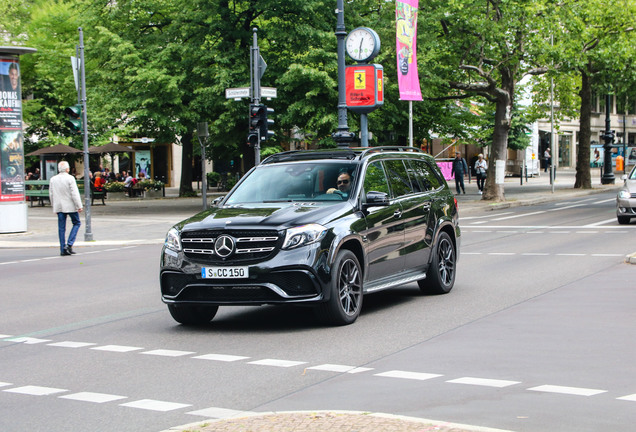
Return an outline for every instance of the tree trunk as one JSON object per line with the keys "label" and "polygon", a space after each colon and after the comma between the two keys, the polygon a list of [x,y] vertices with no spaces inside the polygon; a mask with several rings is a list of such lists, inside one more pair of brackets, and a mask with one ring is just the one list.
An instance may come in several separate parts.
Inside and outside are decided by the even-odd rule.
{"label": "tree trunk", "polygon": [[192,185],[193,142],[193,132],[189,131],[183,136],[181,141],[182,145],[181,181],[180,182],[179,196],[184,196],[193,192]]}
{"label": "tree trunk", "polygon": [[592,98],[591,80],[587,70],[583,69],[582,76],[581,89],[579,93],[581,100],[580,117],[576,169],[576,174],[574,188],[591,189],[590,157],[591,141],[591,114],[592,108],[591,104]]}
{"label": "tree trunk", "polygon": [[487,173],[487,178],[482,199],[492,201],[500,202],[505,201],[504,188],[504,184],[496,184],[496,160],[503,160],[503,169],[505,169],[507,158],[507,149],[508,137],[511,125],[512,104],[514,89],[514,80],[504,78],[502,84],[502,89],[498,90],[496,101],[495,123],[494,127],[492,151],[490,155],[489,166]]}

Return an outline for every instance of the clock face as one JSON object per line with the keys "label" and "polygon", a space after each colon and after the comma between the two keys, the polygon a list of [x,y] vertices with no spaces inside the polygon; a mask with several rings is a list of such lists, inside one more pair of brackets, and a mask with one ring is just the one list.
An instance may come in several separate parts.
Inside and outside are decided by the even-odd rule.
{"label": "clock face", "polygon": [[359,62],[363,62],[371,59],[378,54],[380,46],[379,38],[373,30],[363,27],[359,27],[350,32],[347,37],[345,44],[346,50],[349,56],[354,60]]}

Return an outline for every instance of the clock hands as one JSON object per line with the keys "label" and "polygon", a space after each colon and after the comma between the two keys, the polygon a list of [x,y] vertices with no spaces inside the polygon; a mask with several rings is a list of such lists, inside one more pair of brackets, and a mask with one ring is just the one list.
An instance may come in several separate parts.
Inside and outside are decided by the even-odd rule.
{"label": "clock hands", "polygon": [[362,48],[364,40],[364,37],[362,37],[360,41],[359,54],[361,57],[362,53]]}

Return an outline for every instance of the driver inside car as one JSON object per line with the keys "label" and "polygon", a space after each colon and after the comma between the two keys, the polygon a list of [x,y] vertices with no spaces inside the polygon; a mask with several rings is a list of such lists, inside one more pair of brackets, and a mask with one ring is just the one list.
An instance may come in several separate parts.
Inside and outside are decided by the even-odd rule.
{"label": "driver inside car", "polygon": [[338,175],[337,182],[337,188],[330,188],[325,192],[328,194],[333,194],[335,193],[341,195],[345,199],[347,199],[350,192],[352,179],[350,174],[347,172],[342,172]]}

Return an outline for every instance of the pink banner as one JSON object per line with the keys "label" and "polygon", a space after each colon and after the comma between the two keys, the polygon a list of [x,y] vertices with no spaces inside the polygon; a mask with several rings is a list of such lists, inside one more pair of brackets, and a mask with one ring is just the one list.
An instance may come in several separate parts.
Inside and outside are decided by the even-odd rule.
{"label": "pink banner", "polygon": [[398,80],[400,95],[400,100],[421,101],[422,98],[418,74],[416,54],[417,16],[418,7],[419,0],[398,0],[396,3],[396,38],[397,60]]}

